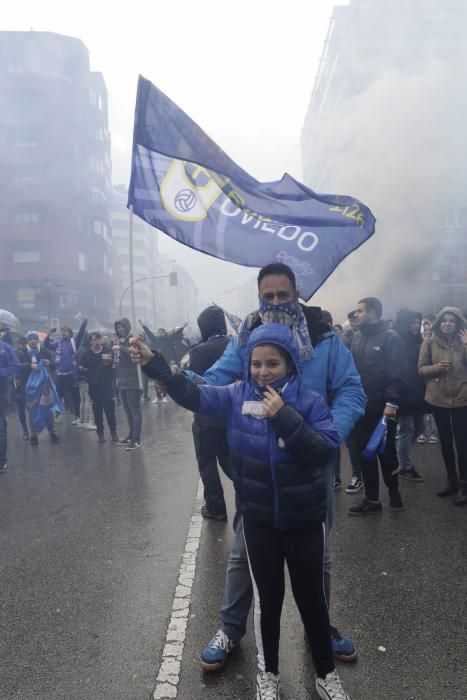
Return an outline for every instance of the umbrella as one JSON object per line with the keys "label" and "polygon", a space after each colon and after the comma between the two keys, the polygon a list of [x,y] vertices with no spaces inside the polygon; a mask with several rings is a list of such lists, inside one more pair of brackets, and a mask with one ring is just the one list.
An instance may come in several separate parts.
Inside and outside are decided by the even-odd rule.
{"label": "umbrella", "polygon": [[20,323],[16,316],[10,312],[4,309],[0,309],[0,325],[3,325],[9,328],[16,328],[16,329],[20,328]]}

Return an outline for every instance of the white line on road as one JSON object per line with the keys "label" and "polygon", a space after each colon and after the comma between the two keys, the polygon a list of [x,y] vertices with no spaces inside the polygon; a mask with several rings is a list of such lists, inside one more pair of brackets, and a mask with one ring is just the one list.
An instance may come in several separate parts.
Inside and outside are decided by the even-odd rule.
{"label": "white line on road", "polygon": [[199,480],[197,492],[179,573],[178,581],[172,607],[172,612],[168,628],[155,688],[152,696],[153,700],[172,700],[177,697],[180,673],[192,596],[192,588],[194,580],[203,519],[201,515],[201,508],[203,504],[203,486],[201,480]]}

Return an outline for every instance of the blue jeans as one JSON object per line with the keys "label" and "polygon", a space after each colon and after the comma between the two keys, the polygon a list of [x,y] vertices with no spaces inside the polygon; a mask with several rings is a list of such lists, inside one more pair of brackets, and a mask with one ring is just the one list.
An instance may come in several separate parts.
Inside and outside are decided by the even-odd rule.
{"label": "blue jeans", "polygon": [[119,391],[122,404],[127,418],[129,429],[128,437],[134,442],[140,443],[141,439],[142,422],[141,403],[141,393],[139,388],[137,389],[120,389]]}
{"label": "blue jeans", "polygon": [[4,408],[0,405],[0,467],[7,463],[7,428],[6,407]]}
{"label": "blue jeans", "polygon": [[418,435],[422,434],[424,430],[424,421],[422,415],[399,415],[398,420],[400,429],[399,434],[399,438],[397,442],[397,449],[400,467],[400,471],[407,471],[415,468],[411,459],[411,449]]}
{"label": "blue jeans", "polygon": [[[253,597],[253,590],[250,576],[243,530],[243,522],[238,510],[235,515],[233,525],[235,533],[235,540],[229,555],[226,576],[224,597],[221,608],[221,628],[230,639],[238,641],[243,637],[246,631],[247,620]],[[325,525],[324,574],[324,586],[326,599],[329,607],[331,591],[331,562],[330,531],[332,526],[334,498],[333,485],[333,471],[331,462],[327,468],[327,514]]]}

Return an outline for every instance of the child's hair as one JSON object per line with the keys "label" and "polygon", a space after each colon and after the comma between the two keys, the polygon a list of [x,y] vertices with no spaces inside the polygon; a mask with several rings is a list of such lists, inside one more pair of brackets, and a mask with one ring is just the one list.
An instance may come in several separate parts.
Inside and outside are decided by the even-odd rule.
{"label": "child's hair", "polygon": [[[273,347],[282,357],[286,361],[286,366],[287,374],[296,374],[296,366],[291,356],[283,347],[273,343],[261,343],[256,345],[254,349],[257,347]],[[251,355],[250,357],[250,363],[251,361]]]}

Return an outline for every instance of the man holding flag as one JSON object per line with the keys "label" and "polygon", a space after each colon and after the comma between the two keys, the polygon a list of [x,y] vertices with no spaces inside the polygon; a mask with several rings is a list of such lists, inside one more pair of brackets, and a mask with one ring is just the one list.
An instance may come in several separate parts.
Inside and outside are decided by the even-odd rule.
{"label": "man holding flag", "polygon": [[[332,413],[339,437],[343,441],[364,410],[366,399],[351,354],[331,329],[322,320],[321,309],[299,305],[298,296],[308,301],[344,258],[374,234],[375,219],[367,207],[353,197],[317,194],[286,173],[278,182],[259,183],[235,163],[171,100],[147,80],[140,76],[136,103],[131,176],[128,205],[139,217],[179,242],[213,256],[246,266],[263,268],[258,277],[260,308],[247,317],[217,363],[202,376],[207,383],[224,386],[242,376],[247,341],[252,330],[264,323],[283,323],[291,328],[297,341],[304,364],[303,385],[329,399],[332,395]],[[228,564],[225,594],[221,614],[221,627],[200,656],[204,670],[217,670],[223,666],[228,655],[238,644],[244,632],[253,594],[239,515],[234,522],[236,536]],[[332,643],[336,658],[351,661],[357,657],[354,645],[334,629]],[[332,525],[332,474],[329,468],[327,530]],[[328,603],[330,595],[330,549],[325,554],[325,586]]]}

